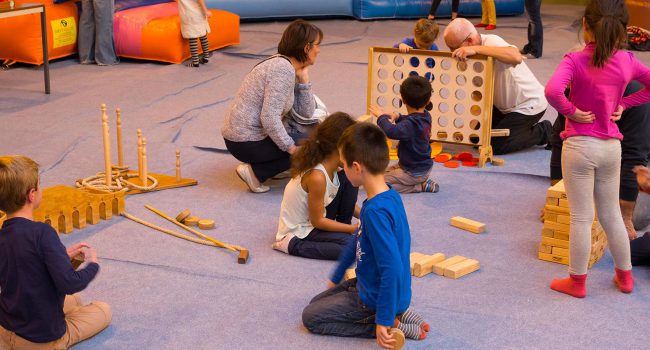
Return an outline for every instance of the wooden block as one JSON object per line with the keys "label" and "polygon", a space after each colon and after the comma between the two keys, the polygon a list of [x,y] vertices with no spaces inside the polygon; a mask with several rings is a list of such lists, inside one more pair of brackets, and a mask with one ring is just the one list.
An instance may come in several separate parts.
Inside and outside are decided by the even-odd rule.
{"label": "wooden block", "polygon": [[552,251],[552,246],[542,243],[539,245],[539,249],[538,252],[543,253],[545,253],[550,254]]}
{"label": "wooden block", "polygon": [[482,223],[472,220],[458,216],[450,218],[450,225],[478,234],[484,231],[486,225]]}
{"label": "wooden block", "polygon": [[356,273],[355,268],[351,268],[346,270],[343,279],[344,281],[347,280],[354,278],[356,278]]}
{"label": "wooden block", "polygon": [[451,278],[456,279],[475,271],[480,269],[480,265],[479,261],[472,259],[467,259],[443,269],[443,276]]}
{"label": "wooden block", "polygon": [[569,208],[568,200],[566,199],[559,199],[559,201],[558,205],[561,207]]}
{"label": "wooden block", "polygon": [[198,221],[198,226],[199,228],[204,230],[213,229],[215,226],[214,220],[208,219],[202,219]]}
{"label": "wooden block", "polygon": [[558,214],[549,212],[545,212],[543,217],[543,221],[547,221],[557,222],[557,218]]}
{"label": "wooden block", "polygon": [[445,255],[441,253],[437,253],[432,255],[422,258],[415,262],[412,274],[417,277],[422,277],[432,272],[433,270],[433,265],[442,261],[445,260]]}
{"label": "wooden block", "polygon": [[490,136],[493,137],[505,137],[510,136],[510,129],[491,129],[490,132]]}
{"label": "wooden block", "polygon": [[557,215],[557,219],[555,221],[561,224],[564,224],[569,225],[570,223],[570,216],[568,215]]}
{"label": "wooden block", "polygon": [[554,231],[550,229],[546,228],[543,228],[542,231],[542,236],[545,237],[551,237],[551,239],[554,235]]}
{"label": "wooden block", "polygon": [[249,257],[249,251],[246,249],[242,249],[241,248],[240,253],[238,256],[238,264],[245,264],[247,261]]}
{"label": "wooden block", "polygon": [[201,219],[195,216],[190,216],[184,220],[184,224],[188,226],[197,226],[200,220]]}
{"label": "wooden block", "polygon": [[492,158],[491,163],[492,165],[497,166],[501,166],[505,165],[505,160],[502,158]]}
{"label": "wooden block", "polygon": [[538,253],[538,259],[558,263],[568,265],[569,263],[569,258],[567,257],[544,253]]}
{"label": "wooden block", "polygon": [[567,207],[563,207],[551,205],[545,205],[545,210],[553,212],[559,214],[563,214],[568,215],[569,213],[569,208]]}
{"label": "wooden block", "polygon": [[561,232],[559,232],[555,231],[554,234],[553,238],[555,238],[561,240],[569,241],[569,234]]}
{"label": "wooden block", "polygon": [[543,227],[554,231],[555,232],[562,232],[568,234],[570,231],[570,227],[569,225],[561,224],[556,222],[550,221],[545,221]]}
{"label": "wooden block", "polygon": [[466,258],[462,256],[454,256],[441,262],[437,263],[433,265],[433,272],[438,275],[443,275],[444,273],[444,269],[460,262],[467,259],[468,258]]}
{"label": "wooden block", "polygon": [[183,223],[185,219],[189,217],[191,214],[190,210],[189,209],[185,209],[176,216],[176,221]]}
{"label": "wooden block", "polygon": [[549,197],[547,197],[546,204],[551,205],[558,206],[559,202],[559,198]]}
{"label": "wooden block", "polygon": [[559,181],[559,182],[552,186],[547,190],[547,196],[550,197],[562,199],[566,199],[566,192],[565,190],[563,181]]}
{"label": "wooden block", "polygon": [[414,273],[415,263],[424,258],[428,256],[424,254],[417,252],[412,252],[410,255],[410,264],[411,274],[413,274]]}
{"label": "wooden block", "polygon": [[551,254],[559,256],[568,257],[569,257],[569,249],[567,248],[553,247],[552,250]]}
{"label": "wooden block", "polygon": [[569,247],[569,241],[567,240],[562,240],[554,238],[546,237],[542,237],[541,244],[562,248],[568,249]]}

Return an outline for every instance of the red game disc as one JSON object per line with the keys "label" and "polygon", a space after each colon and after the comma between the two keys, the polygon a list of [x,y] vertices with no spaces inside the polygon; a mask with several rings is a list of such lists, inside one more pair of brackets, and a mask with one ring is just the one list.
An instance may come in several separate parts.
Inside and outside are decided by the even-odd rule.
{"label": "red game disc", "polygon": [[458,168],[460,164],[456,161],[448,161],[443,164],[443,165],[448,168]]}
{"label": "red game disc", "polygon": [[463,152],[457,155],[458,159],[459,160],[463,162],[470,161],[472,161],[473,157],[471,153],[467,152]]}
{"label": "red game disc", "polygon": [[450,160],[451,159],[451,155],[447,153],[442,153],[435,157],[434,160],[439,163],[444,163]]}
{"label": "red game disc", "polygon": [[477,162],[469,161],[463,161],[462,164],[463,166],[470,167],[475,167],[477,166]]}

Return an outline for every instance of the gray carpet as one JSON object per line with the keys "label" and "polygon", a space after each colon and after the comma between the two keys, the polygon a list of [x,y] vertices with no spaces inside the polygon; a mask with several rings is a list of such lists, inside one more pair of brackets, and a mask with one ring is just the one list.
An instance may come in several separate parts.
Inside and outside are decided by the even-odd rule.
{"label": "gray carpet", "polygon": [[[66,245],[85,240],[98,249],[102,271],[82,296],[87,300],[102,299],[113,306],[113,323],[106,331],[74,348],[87,349],[375,349],[373,340],[326,337],[309,334],[301,325],[301,310],[324,286],[335,263],[286,256],[271,249],[284,183],[276,180],[268,194],[251,194],[233,172],[238,162],[229,155],[201,151],[192,146],[224,147],[219,131],[225,110],[241,81],[260,56],[273,53],[286,23],[242,24],[242,45],[218,51],[208,65],[197,68],[126,60],[114,67],[80,66],[73,58],[52,62],[52,95],[42,94],[42,71],[23,65],[0,74],[0,154],[26,154],[42,164],[42,185],[69,184],[102,169],[99,104],[106,103],[111,111],[118,106],[122,108],[127,164],[136,165],[135,129],[140,127],[149,141],[149,171],[174,174],[174,149],[182,149],[183,175],[198,179],[199,186],[127,197],[126,211],[176,231],[176,227],[142,207],[147,202],[173,215],[188,207],[197,216],[215,219],[217,228],[210,232],[215,238],[248,247],[252,257],[247,265],[237,265],[236,256],[225,251],[181,241],[119,217],[61,237]],[[433,328],[425,341],[408,341],[407,349],[646,349],[648,337],[643,329],[650,320],[650,269],[635,268],[636,286],[631,296],[618,292],[612,283],[613,265],[609,252],[589,273],[588,297],[582,301],[549,290],[550,279],[566,275],[566,266],[541,261],[535,258],[542,228],[537,215],[545,200],[550,152],[537,148],[506,156],[505,167],[447,169],[435,164],[432,177],[442,185],[439,194],[418,194],[403,196],[410,222],[413,251],[464,256],[480,260],[481,270],[456,281],[433,275],[413,279],[412,307],[427,319]],[[410,33],[414,21],[363,22],[339,19],[316,21],[326,35],[318,61],[310,71],[314,89],[330,108],[359,115],[365,112],[367,46],[391,45]],[[545,41],[544,58],[526,62],[544,84],[565,52],[578,41],[572,23],[582,15],[580,6],[544,5]],[[526,17],[500,18],[497,33],[519,47],[526,42]],[[487,232],[476,235],[448,226],[449,217],[459,215],[487,223]],[[650,66],[650,54],[636,54]],[[544,118],[554,120],[556,113],[550,110]]]}

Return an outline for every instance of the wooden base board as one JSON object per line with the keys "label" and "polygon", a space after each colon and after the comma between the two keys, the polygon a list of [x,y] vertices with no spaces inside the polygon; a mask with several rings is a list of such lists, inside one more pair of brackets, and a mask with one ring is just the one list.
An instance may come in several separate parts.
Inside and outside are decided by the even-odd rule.
{"label": "wooden base board", "polygon": [[[130,195],[143,193],[183,187],[189,186],[193,186],[198,184],[197,180],[192,179],[188,178],[183,178],[182,177],[180,181],[176,181],[176,177],[169,175],[153,173],[148,174],[158,180],[158,186],[152,190],[146,191],[135,189],[130,190],[125,194]],[[139,178],[135,177],[128,180],[137,185],[143,185]],[[137,171],[129,171],[128,174],[131,175],[137,175]]]}

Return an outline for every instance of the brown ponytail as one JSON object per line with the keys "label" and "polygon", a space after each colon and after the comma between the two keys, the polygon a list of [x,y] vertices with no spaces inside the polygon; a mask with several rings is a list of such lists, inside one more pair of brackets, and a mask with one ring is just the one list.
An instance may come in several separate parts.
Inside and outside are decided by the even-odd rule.
{"label": "brown ponytail", "polygon": [[291,176],[296,177],[320,163],[328,156],[334,152],[337,152],[337,144],[344,130],[356,123],[347,113],[339,112],[335,112],[328,117],[320,124],[316,128],[316,129],[308,139],[304,141],[292,158]]}
{"label": "brown ponytail", "polygon": [[629,18],[629,14],[624,0],[591,0],[586,8],[584,17],[586,25],[593,34],[596,47],[592,60],[592,64],[596,67],[603,67],[616,50],[625,48],[627,44],[627,31],[626,29]]}

